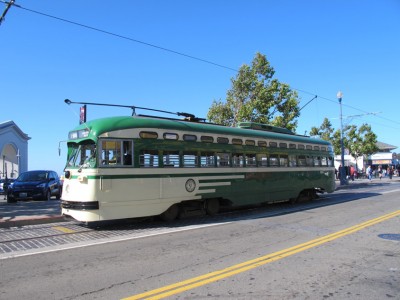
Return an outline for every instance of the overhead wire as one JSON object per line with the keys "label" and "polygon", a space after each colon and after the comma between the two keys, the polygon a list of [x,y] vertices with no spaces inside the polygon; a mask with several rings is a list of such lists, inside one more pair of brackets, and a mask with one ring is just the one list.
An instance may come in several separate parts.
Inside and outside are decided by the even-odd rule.
{"label": "overhead wire", "polygon": [[[9,6],[14,6],[23,10],[70,24],[81,27],[126,40],[137,43],[157,49],[202,62],[235,72],[237,72],[240,70],[227,66],[205,59],[195,56],[171,49],[146,42],[123,35],[112,32],[102,29],[80,23],[63,18],[55,16],[35,10],[24,7],[15,3],[15,1],[10,1],[0,0],[0,2],[7,4]],[[292,87],[292,89],[302,93],[309,94],[315,97],[305,104],[301,109],[302,109],[307,105],[314,99],[322,99],[333,103],[338,104],[338,102],[329,98],[318,95],[315,93]],[[342,103],[343,106],[365,113],[369,113],[361,109]],[[389,119],[384,117],[379,116],[375,116],[375,117],[398,124],[400,125],[400,122]]]}

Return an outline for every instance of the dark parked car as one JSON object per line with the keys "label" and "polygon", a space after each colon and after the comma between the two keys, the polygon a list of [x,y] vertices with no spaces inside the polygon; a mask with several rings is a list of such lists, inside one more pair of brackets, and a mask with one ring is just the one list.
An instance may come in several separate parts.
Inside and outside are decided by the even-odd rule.
{"label": "dark parked car", "polygon": [[36,170],[22,173],[20,175],[13,183],[13,184],[9,186],[8,197],[9,202],[13,202],[19,199],[39,199],[50,200],[51,197],[54,196],[58,199],[60,199],[62,191],[60,180],[56,172],[49,170]]}

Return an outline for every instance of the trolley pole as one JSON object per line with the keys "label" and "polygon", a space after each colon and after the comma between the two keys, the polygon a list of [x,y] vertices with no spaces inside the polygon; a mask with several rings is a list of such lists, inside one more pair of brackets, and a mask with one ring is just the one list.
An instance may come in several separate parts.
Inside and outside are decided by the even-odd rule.
{"label": "trolley pole", "polygon": [[347,183],[344,160],[344,152],[343,133],[343,126],[342,107],[342,97],[343,95],[341,91],[340,90],[337,94],[337,96],[340,106],[340,118],[341,134],[340,138],[341,152],[341,160],[340,177],[340,185],[346,185]]}

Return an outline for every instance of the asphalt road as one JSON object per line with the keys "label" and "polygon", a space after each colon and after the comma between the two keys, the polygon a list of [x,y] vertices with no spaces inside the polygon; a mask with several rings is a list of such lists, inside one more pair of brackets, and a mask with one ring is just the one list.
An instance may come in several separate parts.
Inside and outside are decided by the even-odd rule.
{"label": "asphalt road", "polygon": [[[74,223],[47,225],[2,230],[3,236],[16,249],[0,254],[0,299],[118,299],[129,297],[140,299],[148,297],[178,299],[400,299],[400,182],[364,185],[352,190],[343,189],[312,202],[293,205],[277,205],[210,218],[196,218],[168,224],[147,221],[131,225],[97,229],[88,229]],[[26,244],[25,249],[17,248],[20,243]]]}

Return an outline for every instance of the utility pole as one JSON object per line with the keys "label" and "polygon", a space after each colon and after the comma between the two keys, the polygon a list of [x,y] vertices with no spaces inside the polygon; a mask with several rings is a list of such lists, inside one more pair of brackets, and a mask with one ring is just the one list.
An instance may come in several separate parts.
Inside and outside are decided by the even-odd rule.
{"label": "utility pole", "polygon": [[0,26],[1,24],[4,20],[7,13],[11,6],[14,5],[15,0],[11,0],[8,2],[4,2],[6,5],[7,3],[7,5],[3,13],[0,18]]}

